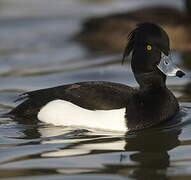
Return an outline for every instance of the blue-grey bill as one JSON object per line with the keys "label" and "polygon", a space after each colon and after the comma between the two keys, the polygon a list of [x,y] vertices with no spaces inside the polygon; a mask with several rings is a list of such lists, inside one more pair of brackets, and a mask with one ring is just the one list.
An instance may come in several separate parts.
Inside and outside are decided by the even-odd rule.
{"label": "blue-grey bill", "polygon": [[[162,51],[161,54],[161,60],[159,64],[157,66],[165,75],[170,76],[176,76],[181,77],[185,75],[181,70],[182,69],[180,69],[173,63],[170,55],[168,56],[166,56]],[[178,75],[181,74],[181,76]]]}

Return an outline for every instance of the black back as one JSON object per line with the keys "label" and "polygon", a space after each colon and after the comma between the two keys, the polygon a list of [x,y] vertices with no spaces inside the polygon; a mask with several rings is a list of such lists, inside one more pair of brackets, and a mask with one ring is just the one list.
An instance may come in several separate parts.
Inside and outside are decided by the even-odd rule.
{"label": "black back", "polygon": [[100,81],[93,82],[83,82],[50,88],[44,89],[39,90],[25,93],[23,97],[22,96],[20,100],[24,99],[25,101],[18,106],[8,114],[21,119],[25,118],[31,120],[29,119],[35,120],[40,109],[49,102],[54,100],[59,99],[65,100],[73,103],[83,108],[91,110],[109,110],[114,109],[125,108],[128,99],[135,90],[128,86],[117,83],[108,82]]}

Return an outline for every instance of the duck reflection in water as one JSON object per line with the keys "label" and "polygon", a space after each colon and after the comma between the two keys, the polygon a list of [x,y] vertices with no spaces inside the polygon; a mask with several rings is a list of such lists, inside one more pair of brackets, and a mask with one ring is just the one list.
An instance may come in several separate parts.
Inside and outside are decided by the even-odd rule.
{"label": "duck reflection in water", "polygon": [[[170,165],[170,156],[167,152],[177,147],[180,143],[178,137],[181,133],[181,129],[176,129],[172,130],[162,130],[154,132],[153,130],[148,130],[144,132],[137,133],[136,135],[126,135],[126,144],[124,148],[126,152],[134,152],[128,156],[122,155],[120,160],[124,165],[116,164],[118,165],[106,164],[105,166],[108,172],[113,172],[123,176],[131,177],[140,180],[151,179],[155,180],[162,179],[162,180],[167,179],[167,170]],[[128,158],[134,163],[129,165],[125,163]]]}
{"label": "duck reflection in water", "polygon": [[[167,179],[168,168],[171,167],[170,162],[170,156],[168,152],[173,149],[180,145],[179,136],[181,133],[181,128],[176,126],[177,127],[167,126],[164,127],[158,127],[130,134],[128,132],[124,137],[118,136],[113,137],[111,136],[94,136],[86,132],[87,136],[83,134],[83,137],[78,136],[73,139],[67,146],[63,145],[59,150],[46,152],[40,155],[44,158],[59,158],[70,157],[76,161],[83,156],[83,158],[87,164],[87,167],[83,164],[86,168],[76,168],[78,167],[77,163],[75,168],[71,167],[73,175],[75,170],[77,174],[87,174],[87,169],[89,174],[101,174],[116,175],[125,177],[134,178],[138,180],[153,179],[155,180],[162,179],[162,180]],[[51,140],[49,138],[49,143],[68,143],[69,141],[65,139],[57,139],[58,135],[56,138]],[[97,159],[100,164],[103,168],[90,168],[89,165],[92,164],[92,158],[96,161]],[[59,172],[66,173],[67,169],[63,168],[61,171],[59,168]],[[108,162],[107,155],[110,157]],[[73,134],[77,132],[73,130]],[[100,154],[102,158],[100,160]],[[116,160],[116,154],[118,157]],[[77,131],[80,132],[84,131]]]}

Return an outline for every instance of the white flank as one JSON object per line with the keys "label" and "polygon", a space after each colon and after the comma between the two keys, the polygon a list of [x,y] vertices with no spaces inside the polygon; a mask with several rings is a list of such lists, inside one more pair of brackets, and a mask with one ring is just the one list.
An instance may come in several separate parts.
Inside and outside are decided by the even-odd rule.
{"label": "white flank", "polygon": [[70,102],[58,99],[50,102],[43,107],[39,112],[38,114],[38,118],[40,121],[60,126],[60,125],[65,126],[75,126],[89,128],[95,129],[99,129],[113,131],[127,131],[127,129],[125,121],[125,108],[121,109],[109,110],[97,110],[95,111],[82,108]]}

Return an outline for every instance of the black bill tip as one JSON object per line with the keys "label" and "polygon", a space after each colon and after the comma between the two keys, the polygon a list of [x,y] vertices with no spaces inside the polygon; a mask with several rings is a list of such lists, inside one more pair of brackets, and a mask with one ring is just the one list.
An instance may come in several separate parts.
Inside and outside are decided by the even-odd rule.
{"label": "black bill tip", "polygon": [[185,74],[185,73],[179,70],[176,72],[176,76],[180,78],[184,76]]}

